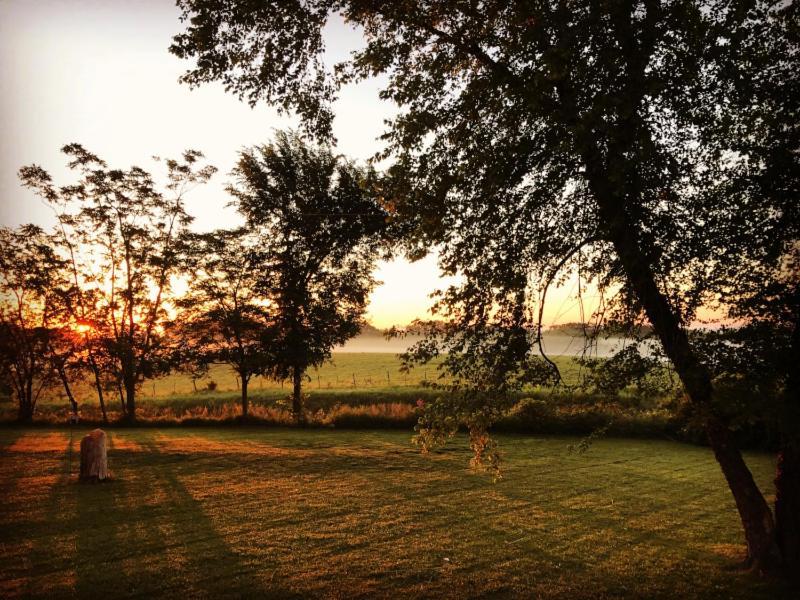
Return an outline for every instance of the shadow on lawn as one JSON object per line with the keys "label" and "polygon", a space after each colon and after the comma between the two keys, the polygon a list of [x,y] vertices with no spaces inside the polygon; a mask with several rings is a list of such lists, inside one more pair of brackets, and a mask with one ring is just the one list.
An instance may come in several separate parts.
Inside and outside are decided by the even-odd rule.
{"label": "shadow on lawn", "polygon": [[[34,595],[233,597],[285,597],[291,594],[268,574],[284,572],[303,591],[331,595],[369,591],[384,595],[471,595],[592,597],[596,596],[731,597],[749,592],[752,597],[777,597],[782,590],[765,582],[756,583],[740,573],[723,574],[705,549],[692,548],[682,530],[692,525],[669,500],[675,479],[632,470],[630,465],[603,472],[604,461],[585,461],[566,469],[561,461],[534,469],[518,467],[508,483],[493,484],[484,477],[465,472],[464,450],[426,458],[403,448],[354,446],[346,449],[314,439],[266,456],[229,443],[226,436],[215,440],[214,451],[204,450],[194,435],[178,438],[185,451],[177,452],[155,432],[137,432],[138,451],[110,451],[109,460],[117,480],[107,485],[79,485],[64,476],[50,491],[46,519],[37,524]],[[296,548],[302,545],[304,554],[326,562],[297,563]],[[597,505],[608,493],[618,500],[613,508]],[[284,503],[284,511],[262,511],[270,501]],[[649,511],[653,520],[632,525],[633,518]],[[275,541],[294,546],[288,552],[270,549]],[[638,486],[646,478],[650,495],[643,498]],[[234,548],[254,544],[250,558]],[[243,493],[224,493],[240,483],[248,486]],[[681,497],[684,503],[696,499],[702,488]],[[662,512],[672,527],[655,527]],[[302,533],[310,521],[319,537]],[[557,485],[567,474],[573,479],[566,488]],[[587,505],[573,503],[583,495],[593,500]],[[191,494],[192,488],[205,495],[201,501]],[[254,436],[253,449],[266,439]],[[694,489],[697,481],[679,482]],[[696,530],[711,531],[711,522]]]}
{"label": "shadow on lawn", "polygon": [[[26,586],[25,595],[96,597],[101,596],[132,597],[172,596],[209,597],[290,597],[289,592],[272,585],[268,589],[249,565],[244,563],[218,532],[198,501],[194,499],[169,466],[157,461],[150,463],[151,453],[158,454],[158,447],[152,442],[145,445],[142,452],[110,452],[109,458],[115,480],[103,484],[85,485],[76,483],[76,473],[69,474],[65,465],[46,502],[45,522],[50,528],[49,534],[39,536],[31,554],[33,563],[42,564],[44,572]],[[76,456],[72,455],[73,470],[77,469]]]}

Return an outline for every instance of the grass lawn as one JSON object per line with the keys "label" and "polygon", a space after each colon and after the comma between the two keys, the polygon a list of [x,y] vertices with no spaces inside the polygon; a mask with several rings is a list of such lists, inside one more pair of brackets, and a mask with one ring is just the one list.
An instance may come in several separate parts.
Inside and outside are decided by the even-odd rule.
{"label": "grass lawn", "polygon": [[[469,452],[463,440],[428,458],[410,447],[408,432],[269,429],[162,429],[110,430],[109,462],[116,481],[100,485],[77,485],[78,443],[83,431],[74,433],[71,449],[69,430],[2,428],[0,432],[0,597],[153,597],[396,597],[539,596],[554,597],[777,598],[790,595],[784,588],[733,568],[743,553],[742,536],[732,499],[709,449],[659,441],[600,439],[586,455],[567,454],[571,438],[499,437],[506,456],[505,478],[497,483],[466,468]],[[746,457],[763,489],[769,489],[774,465],[768,455],[752,454]]]}

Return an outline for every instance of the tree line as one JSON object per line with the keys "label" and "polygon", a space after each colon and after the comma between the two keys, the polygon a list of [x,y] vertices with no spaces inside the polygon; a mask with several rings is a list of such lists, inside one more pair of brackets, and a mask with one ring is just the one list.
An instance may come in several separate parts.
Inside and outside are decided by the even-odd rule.
{"label": "tree line", "polygon": [[125,420],[136,420],[137,395],[143,381],[178,369],[200,376],[212,363],[230,364],[241,381],[241,415],[248,417],[248,382],[257,375],[293,381],[292,410],[296,420],[303,421],[303,383],[307,370],[329,359],[332,348],[359,333],[369,294],[375,283],[372,272],[384,244],[386,213],[376,200],[376,173],[334,153],[329,146],[309,144],[293,132],[278,132],[273,142],[241,152],[228,191],[245,225],[198,234],[189,229],[193,218],[186,212],[186,197],[194,187],[207,183],[217,169],[204,163],[202,154],[191,149],[178,160],[164,159],[165,172],[162,183],[142,168],[115,169],[77,143],[62,148],[77,181],[57,186],[45,169],[32,164],[19,170],[21,180],[54,210],[57,223],[52,232],[33,225],[0,229],[0,375],[17,400],[19,421],[30,421],[42,392],[54,384],[62,387],[76,418],[79,406],[72,389],[77,380],[91,379],[104,420],[108,420],[108,403],[116,402]]}

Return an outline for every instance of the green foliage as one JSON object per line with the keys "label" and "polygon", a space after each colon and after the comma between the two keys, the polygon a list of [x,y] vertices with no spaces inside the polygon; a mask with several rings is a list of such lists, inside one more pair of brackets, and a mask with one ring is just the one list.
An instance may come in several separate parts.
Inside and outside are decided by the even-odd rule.
{"label": "green foliage", "polygon": [[162,190],[150,173],[136,166],[125,169],[109,168],[104,161],[75,142],[61,149],[69,159],[68,168],[77,174],[78,180],[71,185],[55,186],[48,172],[36,165],[22,167],[19,172],[23,185],[32,189],[55,210],[58,220],[58,250],[67,257],[71,301],[65,306],[66,326],[87,326],[86,346],[92,348],[92,368],[105,370],[104,375],[125,391],[125,402],[128,418],[135,419],[135,392],[141,381],[169,370],[169,351],[161,332],[167,316],[167,306],[172,297],[171,282],[180,269],[179,240],[191,221],[184,204],[187,191],[208,181],[217,169],[201,165],[202,153],[192,150],[185,151],[180,160],[165,159],[166,181]]}
{"label": "green foliage", "polygon": [[[622,322],[649,319],[692,400],[709,408],[712,378],[687,340],[684,330],[702,304],[723,301],[722,308],[734,308],[742,298],[737,287],[762,288],[775,277],[781,259],[797,240],[797,102],[796,5],[789,3],[669,2],[551,3],[488,2],[473,6],[449,1],[381,3],[320,0],[266,9],[248,2],[227,2],[225,12],[209,0],[182,0],[187,30],[175,37],[174,54],[198,60],[186,79],[193,84],[220,79],[235,93],[297,110],[310,128],[324,136],[330,133],[324,110],[338,86],[381,74],[387,79],[381,96],[400,107],[384,135],[390,166],[387,198],[408,255],[419,258],[436,245],[444,274],[460,274],[460,282],[442,293],[437,308],[462,340],[449,347],[451,365],[476,387],[495,385],[500,393],[532,365],[538,377],[542,309],[548,288],[573,271],[613,296],[613,318]],[[321,31],[335,12],[362,28],[366,44],[328,73],[320,65]],[[624,384],[618,371],[595,380],[602,389]],[[277,41],[294,38],[287,55],[276,61]],[[620,359],[608,366],[629,369],[634,359]]]}
{"label": "green foliage", "polygon": [[665,362],[660,354],[642,355],[640,344],[631,343],[608,358],[600,359],[585,358],[579,359],[579,363],[585,368],[583,380],[580,386],[589,391],[609,396],[619,396],[623,390],[633,389],[638,397],[643,398],[667,395],[675,388],[669,363]]}
{"label": "green foliage", "polygon": [[[331,2],[282,2],[272,3],[232,2],[224,6],[216,2],[181,0],[177,3],[182,11],[182,20],[188,22],[187,31],[175,37],[169,51],[183,59],[200,55],[197,67],[185,73],[180,80],[192,86],[221,79],[226,89],[253,106],[260,100],[300,114],[313,132],[330,134],[333,114],[328,104],[334,97],[335,87],[328,76],[321,55],[323,48],[322,31],[332,6]],[[279,25],[275,27],[262,27],[261,23]],[[227,21],[223,15],[231,16],[235,22]],[[218,43],[223,47],[220,52],[215,47]]]}
{"label": "green foliage", "polygon": [[792,330],[785,325],[779,326],[757,322],[746,326],[732,328],[724,327],[714,331],[698,331],[694,333],[694,343],[714,374],[716,402],[720,411],[726,414],[736,428],[751,428],[758,426],[772,433],[770,437],[777,438],[780,431],[789,432],[795,424],[782,421],[793,407],[785,405],[789,399],[784,391],[788,383],[788,376],[798,366],[792,362],[791,338]]}
{"label": "green foliage", "polygon": [[51,378],[50,350],[53,337],[58,334],[50,328],[50,320],[53,313],[58,310],[59,271],[61,262],[52,247],[54,241],[42,229],[29,224],[15,230],[5,227],[0,228],[0,378],[5,388],[13,391],[18,403],[18,418],[23,421],[31,420],[41,393]]}
{"label": "green foliage", "polygon": [[235,206],[246,219],[248,227],[256,237],[263,267],[258,284],[258,294],[271,314],[268,342],[272,359],[271,372],[279,379],[294,378],[295,410],[301,417],[300,383],[308,368],[321,365],[330,355],[332,348],[357,335],[362,325],[369,293],[375,284],[372,274],[381,244],[386,215],[376,200],[374,172],[356,167],[325,146],[311,146],[295,133],[278,132],[274,143],[243,151],[233,173],[237,182],[229,188],[235,199]]}
{"label": "green foliage", "polygon": [[259,286],[264,276],[265,264],[256,239],[242,228],[234,230],[219,230],[204,234],[187,236],[184,243],[189,283],[187,293],[175,301],[180,311],[172,329],[177,340],[176,363],[194,375],[202,375],[214,363],[229,364],[241,379],[242,406],[245,416],[248,408],[247,387],[252,376],[267,373],[274,363],[270,337],[274,319],[265,299],[259,292]]}

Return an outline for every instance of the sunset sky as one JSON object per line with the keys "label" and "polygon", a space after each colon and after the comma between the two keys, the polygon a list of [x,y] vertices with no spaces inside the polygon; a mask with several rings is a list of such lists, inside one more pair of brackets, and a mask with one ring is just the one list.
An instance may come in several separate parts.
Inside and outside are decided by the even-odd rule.
{"label": "sunset sky", "polygon": [[[180,31],[179,12],[170,0],[0,0],[0,153],[0,224],[11,226],[32,222],[45,226],[54,223],[52,213],[32,193],[20,187],[16,173],[21,165],[36,163],[48,169],[58,185],[71,182],[58,148],[69,142],[79,142],[114,166],[125,167],[135,164],[157,171],[148,156],[177,156],[185,147],[201,150],[220,170],[210,185],[192,192],[188,205],[198,231],[237,224],[239,216],[226,205],[230,199],[223,190],[240,148],[269,141],[275,128],[297,127],[297,120],[262,105],[252,109],[214,83],[193,91],[176,80],[189,65],[168,53],[171,36]],[[427,316],[428,295],[445,282],[439,279],[435,258],[431,256],[413,265],[401,258],[380,265],[376,277],[384,282],[372,295],[368,318],[380,328]],[[381,148],[377,139],[384,128],[383,120],[395,113],[395,106],[378,98],[381,79],[343,89],[335,108],[334,130],[340,152],[363,162]],[[575,293],[577,283],[573,280],[551,292],[544,316],[547,324],[578,320],[580,315]],[[327,27],[327,58],[331,65],[362,43],[360,33],[341,21]],[[583,297],[588,310],[592,304],[591,294]]]}

